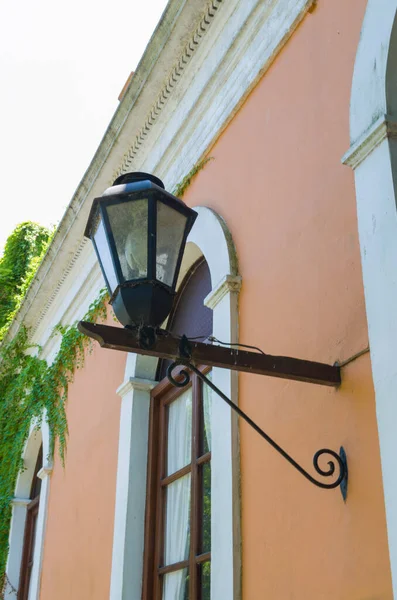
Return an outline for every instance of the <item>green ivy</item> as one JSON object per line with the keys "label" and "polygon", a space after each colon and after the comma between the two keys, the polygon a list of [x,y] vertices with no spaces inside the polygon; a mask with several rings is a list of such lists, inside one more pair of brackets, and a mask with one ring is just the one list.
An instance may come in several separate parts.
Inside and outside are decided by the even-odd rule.
{"label": "green ivy", "polygon": [[[11,504],[19,472],[23,466],[21,457],[31,424],[34,420],[39,428],[44,413],[50,429],[50,456],[53,456],[55,444],[58,443],[58,451],[63,464],[65,460],[66,445],[68,430],[65,408],[69,384],[73,381],[75,369],[83,367],[86,348],[91,349],[91,340],[79,332],[76,324],[69,326],[58,325],[54,330],[53,335],[61,337],[59,351],[50,366],[40,356],[39,348],[32,347],[29,343],[27,330],[23,327],[12,341],[0,348],[0,519],[0,582],[4,580],[5,570],[8,552],[8,541],[11,513]],[[102,290],[98,298],[89,308],[84,320],[92,322],[106,318],[106,290]],[[32,350],[37,352],[31,355]]]}
{"label": "green ivy", "polygon": [[25,222],[17,226],[7,240],[3,255],[0,259],[0,341],[3,339],[8,327],[19,307],[29,285],[43,257],[52,238],[53,232],[35,223]]}
{"label": "green ivy", "polygon": [[[18,475],[23,467],[22,454],[32,421],[39,428],[44,414],[50,430],[50,454],[52,458],[56,443],[60,457],[64,465],[68,430],[65,407],[69,385],[73,379],[75,369],[83,367],[86,350],[91,348],[91,340],[78,331],[76,323],[70,326],[58,325],[53,332],[53,336],[60,336],[60,347],[51,365],[40,357],[40,348],[30,345],[27,328],[22,327],[14,338],[0,346],[0,598],[4,598],[5,570],[8,553],[8,542],[12,508],[11,504]],[[3,334],[20,304],[22,294],[27,288],[42,257],[51,234],[38,226],[26,223],[17,228],[7,241],[3,257],[0,261],[0,282],[6,282],[7,289],[2,291],[0,299],[0,325]],[[92,303],[83,319],[92,322],[106,318],[106,290],[102,290],[96,301]],[[14,263],[10,258],[10,254],[14,256]],[[24,232],[29,239],[24,240]]]}

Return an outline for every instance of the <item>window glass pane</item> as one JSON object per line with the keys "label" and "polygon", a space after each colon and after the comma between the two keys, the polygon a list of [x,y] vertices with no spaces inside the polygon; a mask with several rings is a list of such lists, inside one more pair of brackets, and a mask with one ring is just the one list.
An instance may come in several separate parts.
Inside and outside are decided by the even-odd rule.
{"label": "window glass pane", "polygon": [[189,578],[187,569],[182,570],[169,573],[164,576],[163,589],[163,595],[162,600],[189,600]]}
{"label": "window glass pane", "polygon": [[192,390],[189,388],[168,406],[168,440],[167,463],[167,475],[172,474],[191,462],[191,446],[192,424]]}
{"label": "window glass pane", "polygon": [[[210,387],[203,382],[202,417],[202,425],[203,429],[202,442],[202,453],[205,454],[211,450],[211,425],[212,403],[212,391]],[[211,372],[206,375],[210,381],[212,376]]]}
{"label": "window glass pane", "polygon": [[201,473],[202,489],[201,487],[202,499],[201,507],[202,505],[202,533],[201,531],[202,539],[202,543],[201,554],[211,550],[211,463],[209,462],[203,465]]}
{"label": "window glass pane", "polygon": [[112,259],[107,240],[102,219],[99,215],[97,224],[97,228],[93,238],[94,243],[101,262],[101,267],[110,293],[112,294],[118,284],[117,278]]}
{"label": "window glass pane", "polygon": [[157,239],[156,262],[156,278],[167,285],[172,286],[177,261],[184,233],[187,218],[183,215],[172,208],[157,201]]}
{"label": "window glass pane", "polygon": [[121,269],[124,281],[143,278],[147,277],[148,249],[148,199],[141,199],[139,200],[126,202],[109,205],[105,209],[108,215],[110,225],[114,238],[120,262]]}
{"label": "window glass pane", "polygon": [[201,583],[201,595],[200,600],[210,600],[210,592],[211,570],[211,562],[207,562],[200,565]]}
{"label": "window glass pane", "polygon": [[189,555],[190,535],[190,507],[191,485],[191,478],[190,473],[168,485],[166,491],[166,513],[165,536],[165,565],[173,564],[187,559]]}

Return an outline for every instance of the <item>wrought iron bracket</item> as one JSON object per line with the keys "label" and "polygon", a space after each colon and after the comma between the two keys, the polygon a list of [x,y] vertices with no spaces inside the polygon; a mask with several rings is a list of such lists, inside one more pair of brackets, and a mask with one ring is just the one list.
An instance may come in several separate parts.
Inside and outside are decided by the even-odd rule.
{"label": "wrought iron bracket", "polygon": [[[206,365],[304,382],[337,387],[341,381],[339,367],[311,361],[286,357],[282,357],[241,350],[188,340],[185,336],[178,338],[161,329],[146,331],[148,328],[132,330],[85,322],[79,322],[78,327],[80,332],[98,341],[102,347],[173,360],[167,371],[168,380],[176,387],[184,387],[189,384],[190,378],[189,371],[193,372],[203,381],[284,458],[311,483],[323,489],[332,489],[340,487],[344,501],[347,496],[348,471],[345,451],[341,446],[339,454],[330,449],[324,448],[317,451],[313,458],[313,465],[317,474],[324,478],[337,476],[331,483],[316,479],[298,463],[248,416],[240,407],[235,404],[194,365]],[[319,459],[325,456],[330,457],[327,468],[320,467]],[[185,367],[174,377],[172,372],[179,364]]]}
{"label": "wrought iron bracket", "polygon": [[[338,455],[335,451],[326,448],[318,450],[314,455],[313,460],[313,466],[317,473],[323,477],[332,477],[335,473],[335,464],[338,469],[336,479],[329,483],[317,480],[297,462],[279,445],[266,433],[238,406],[233,402],[208,378],[187,359],[180,358],[169,365],[167,372],[167,378],[175,387],[182,388],[189,384],[190,380],[190,375],[189,371],[193,372],[221,398],[227,403],[229,407],[240,416],[244,420],[264,439],[296,469],[309,481],[315,485],[323,489],[333,489],[340,486],[343,498],[346,502],[347,492],[347,485],[348,475],[346,454],[342,446]],[[322,468],[319,463],[319,458],[327,455],[333,459],[328,461],[328,469]],[[181,365],[187,368],[179,371],[177,377],[173,377],[172,370]]]}

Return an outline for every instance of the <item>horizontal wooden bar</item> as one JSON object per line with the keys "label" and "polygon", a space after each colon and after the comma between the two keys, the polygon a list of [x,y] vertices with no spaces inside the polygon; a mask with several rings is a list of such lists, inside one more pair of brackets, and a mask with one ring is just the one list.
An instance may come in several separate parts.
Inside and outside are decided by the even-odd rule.
{"label": "horizontal wooden bar", "polygon": [[165,566],[158,568],[158,571],[159,575],[162,575],[187,568],[189,567],[189,560],[184,560],[186,561],[180,561],[180,562]]}
{"label": "horizontal wooden bar", "polygon": [[197,564],[201,564],[203,563],[211,560],[211,552],[207,552],[196,557],[196,562]]}
{"label": "horizontal wooden bar", "polygon": [[[195,365],[205,365],[279,378],[335,387],[341,384],[340,367],[301,359],[264,354],[206,343],[191,341],[190,345],[191,363]],[[78,328],[80,332],[98,341],[101,347],[156,357],[176,360],[180,359],[180,339],[160,330],[157,333],[157,340],[151,349],[142,348],[135,332],[123,328],[85,322],[78,323]]]}
{"label": "horizontal wooden bar", "polygon": [[196,463],[199,465],[205,464],[211,460],[211,452],[207,452],[207,453],[203,455],[196,459]]}
{"label": "horizontal wooden bar", "polygon": [[189,463],[189,464],[185,466],[177,471],[161,479],[160,484],[163,487],[169,485],[178,479],[187,475],[191,470],[191,463]]}

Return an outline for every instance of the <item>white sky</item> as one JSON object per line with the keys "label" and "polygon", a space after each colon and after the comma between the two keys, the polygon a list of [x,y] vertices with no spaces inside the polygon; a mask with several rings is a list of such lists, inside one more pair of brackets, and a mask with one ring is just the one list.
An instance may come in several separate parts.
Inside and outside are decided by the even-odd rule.
{"label": "white sky", "polygon": [[93,155],[118,104],[118,96],[130,72],[134,71],[168,1],[166,0],[38,0],[0,0],[0,198],[0,255],[8,236],[19,222],[32,220],[48,226],[59,222]]}

